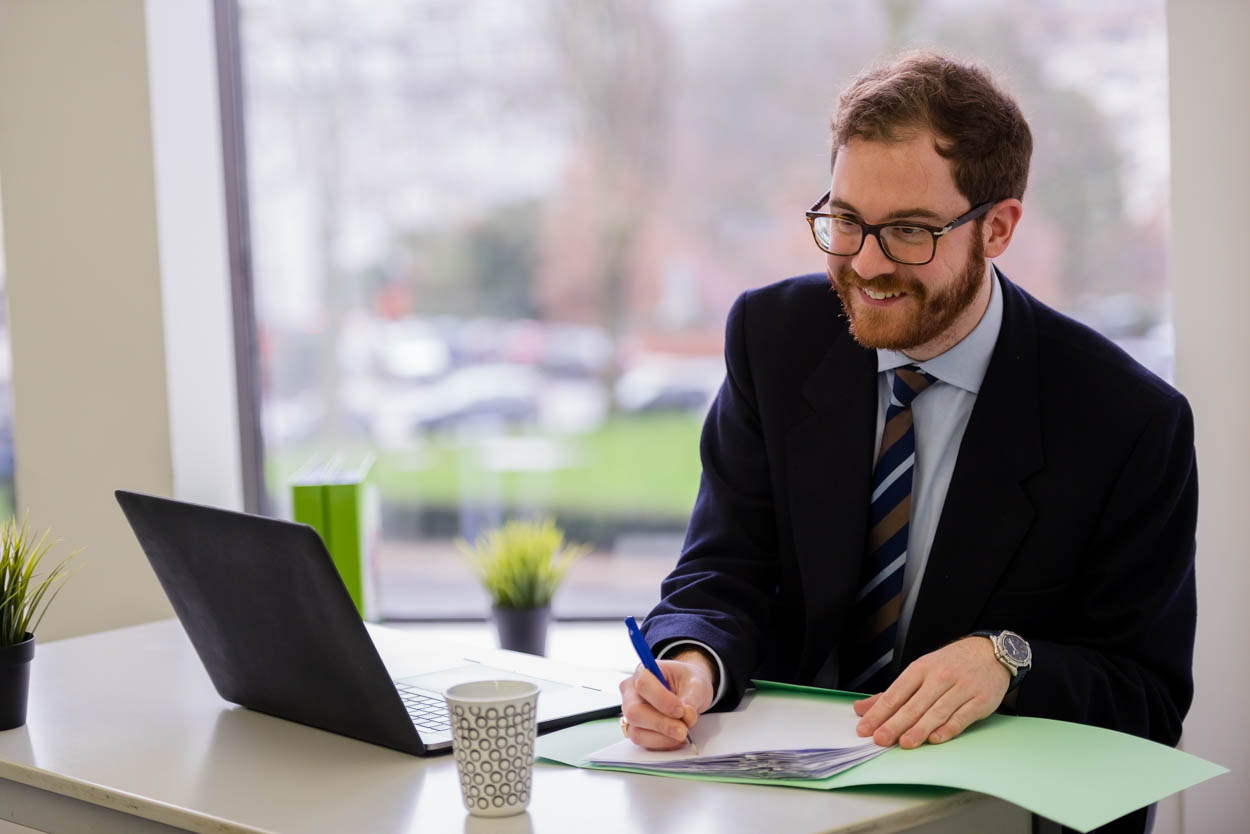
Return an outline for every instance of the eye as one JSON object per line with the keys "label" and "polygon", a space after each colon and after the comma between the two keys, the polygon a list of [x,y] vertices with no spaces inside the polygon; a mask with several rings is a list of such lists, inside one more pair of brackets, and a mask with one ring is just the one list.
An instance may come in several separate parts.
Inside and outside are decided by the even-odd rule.
{"label": "eye", "polygon": [[891,231],[898,239],[907,241],[908,240],[923,238],[928,233],[926,229],[914,226],[892,226]]}

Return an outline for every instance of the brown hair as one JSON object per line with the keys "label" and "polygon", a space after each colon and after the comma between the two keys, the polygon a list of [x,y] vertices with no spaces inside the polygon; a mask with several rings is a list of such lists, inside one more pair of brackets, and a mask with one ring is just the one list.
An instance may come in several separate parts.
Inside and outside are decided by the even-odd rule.
{"label": "brown hair", "polygon": [[951,161],[957,189],[975,206],[983,201],[1024,197],[1032,148],[1032,134],[1019,107],[1011,96],[999,87],[985,68],[933,52],[913,52],[865,71],[842,94],[832,122],[833,145],[831,167],[839,150],[855,137],[887,143],[911,138],[919,130],[933,133],[937,152]]}

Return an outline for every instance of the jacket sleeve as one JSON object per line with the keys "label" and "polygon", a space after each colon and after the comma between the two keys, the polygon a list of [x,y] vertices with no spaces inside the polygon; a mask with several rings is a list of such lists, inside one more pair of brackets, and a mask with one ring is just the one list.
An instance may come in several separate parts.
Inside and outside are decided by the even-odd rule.
{"label": "jacket sleeve", "polygon": [[1074,590],[1071,622],[1060,626],[1063,640],[1030,640],[1034,655],[1032,668],[1020,687],[1017,704],[1018,714],[1050,717],[1115,729],[1175,746],[1193,695],[1192,662],[1196,622],[1194,559],[1198,493],[1192,415],[1182,395],[1174,394],[1147,423],[1113,487]]}
{"label": "jacket sleeve", "polygon": [[706,419],[700,445],[702,476],[682,554],[661,588],[661,601],[647,617],[643,629],[653,647],[659,649],[680,638],[703,642],[719,656],[725,670],[724,695],[715,708],[721,711],[735,708],[752,673],[758,665],[775,602],[778,577],[775,516],[768,465],[747,350],[747,310],[750,292],[739,297],[729,313],[726,330],[726,377]]}

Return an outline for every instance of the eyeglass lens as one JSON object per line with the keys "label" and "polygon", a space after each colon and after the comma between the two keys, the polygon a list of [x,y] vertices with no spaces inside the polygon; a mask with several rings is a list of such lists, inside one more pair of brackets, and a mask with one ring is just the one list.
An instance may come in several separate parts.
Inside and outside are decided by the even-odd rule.
{"label": "eyeglass lens", "polygon": [[[912,226],[899,225],[882,227],[877,238],[888,256],[902,263],[923,263],[933,258],[936,240],[928,230]],[[832,254],[842,256],[854,255],[860,250],[864,231],[859,224],[843,218],[823,216],[813,219],[813,228],[818,244]]]}

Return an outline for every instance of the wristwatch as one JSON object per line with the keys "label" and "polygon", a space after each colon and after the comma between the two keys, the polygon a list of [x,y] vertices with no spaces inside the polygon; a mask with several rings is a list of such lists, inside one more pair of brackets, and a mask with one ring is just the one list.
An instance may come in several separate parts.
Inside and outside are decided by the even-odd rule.
{"label": "wristwatch", "polygon": [[1012,680],[1008,692],[1015,690],[1031,667],[1032,657],[1030,644],[1019,635],[1009,630],[994,631],[984,630],[973,632],[971,636],[980,636],[990,638],[993,644],[995,657],[1008,669],[1012,676]]}

